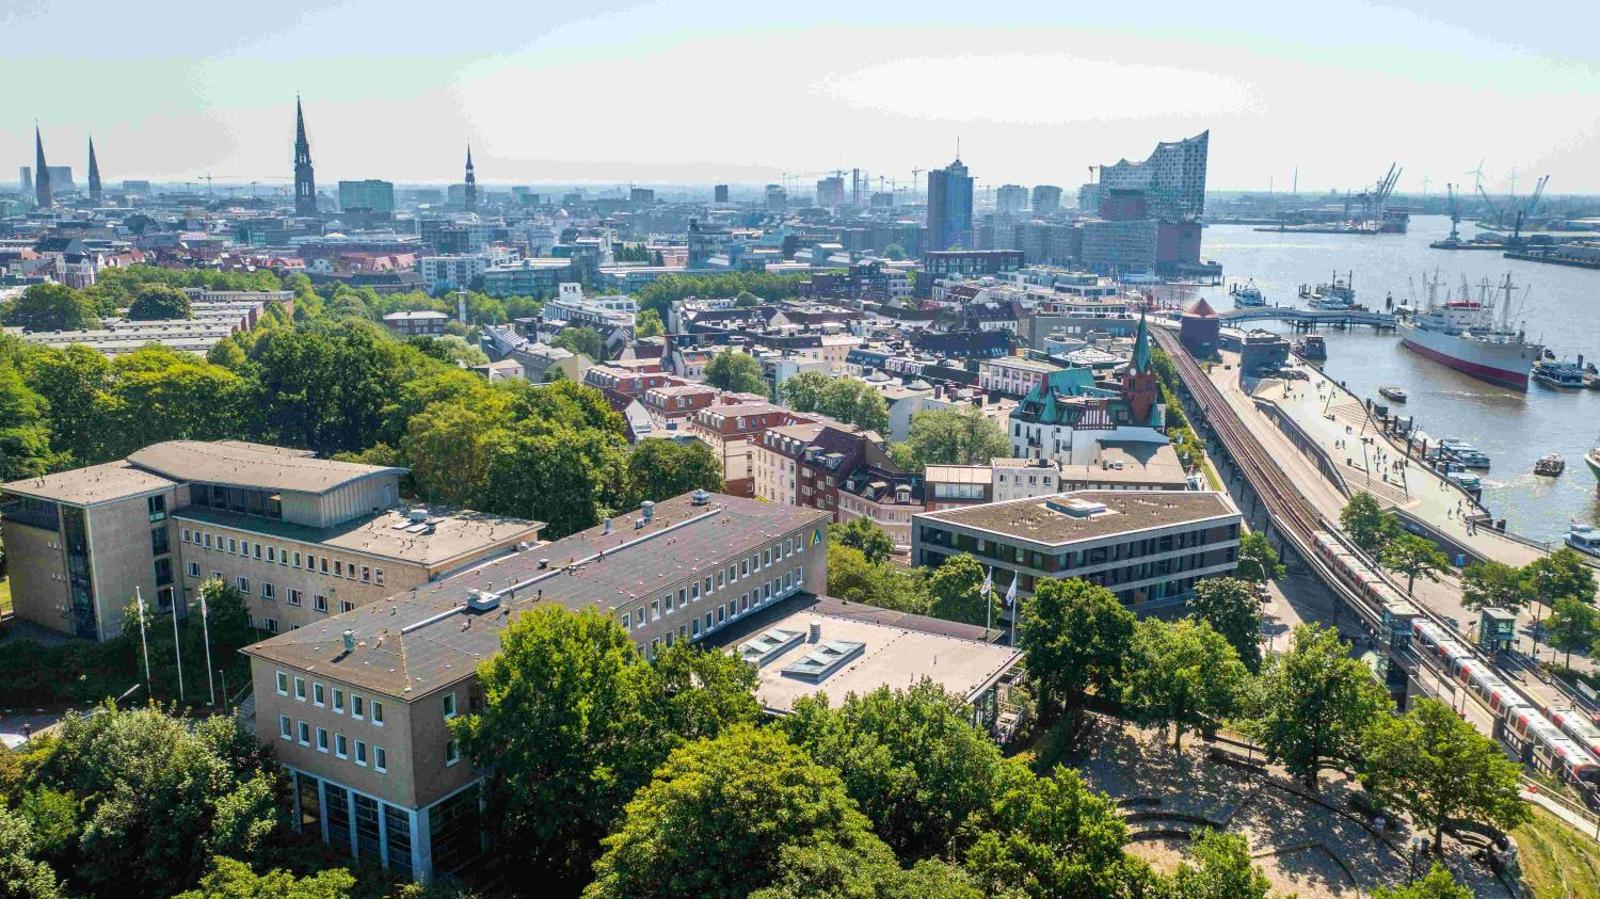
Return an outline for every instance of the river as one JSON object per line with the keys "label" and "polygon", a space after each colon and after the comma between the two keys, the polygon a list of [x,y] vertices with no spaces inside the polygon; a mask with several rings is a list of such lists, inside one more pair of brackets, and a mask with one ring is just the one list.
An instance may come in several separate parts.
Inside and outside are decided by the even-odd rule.
{"label": "river", "polygon": [[[1324,330],[1329,355],[1323,369],[1361,397],[1377,398],[1380,385],[1397,385],[1409,392],[1408,402],[1394,408],[1415,418],[1418,427],[1434,438],[1453,437],[1469,441],[1490,455],[1494,464],[1483,476],[1484,502],[1495,516],[1507,518],[1509,530],[1540,540],[1559,540],[1571,521],[1600,522],[1596,480],[1583,461],[1584,453],[1600,440],[1600,391],[1558,391],[1533,384],[1526,395],[1485,384],[1403,349],[1397,337],[1359,328],[1347,332]],[[1203,256],[1221,262],[1229,281],[1253,278],[1269,304],[1304,305],[1297,295],[1299,285],[1327,281],[1336,269],[1341,276],[1352,270],[1358,302],[1379,310],[1390,293],[1396,302],[1424,300],[1420,276],[1437,268],[1452,291],[1464,275],[1474,285],[1485,277],[1498,282],[1509,270],[1515,284],[1532,290],[1517,294],[1513,323],[1524,323],[1529,338],[1549,346],[1559,357],[1600,359],[1600,271],[1510,260],[1493,251],[1446,251],[1429,249],[1428,243],[1448,235],[1449,219],[1443,216],[1413,216],[1406,235],[1355,236],[1256,232],[1250,226],[1220,225],[1204,229]],[[1567,461],[1566,473],[1553,480],[1532,475],[1533,462],[1554,451]],[[1205,296],[1219,311],[1233,307],[1223,287],[1188,291]],[[1462,236],[1469,237],[1478,229],[1465,225]]]}

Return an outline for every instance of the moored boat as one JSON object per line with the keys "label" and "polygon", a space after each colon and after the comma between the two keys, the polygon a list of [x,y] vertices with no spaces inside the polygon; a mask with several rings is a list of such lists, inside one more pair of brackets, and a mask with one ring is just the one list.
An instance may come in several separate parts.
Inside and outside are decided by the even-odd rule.
{"label": "moored boat", "polygon": [[1384,397],[1396,403],[1403,403],[1407,401],[1408,395],[1406,391],[1398,386],[1387,385],[1379,388],[1378,392]]}
{"label": "moored boat", "polygon": [[1540,458],[1533,467],[1533,474],[1546,477],[1559,477],[1564,471],[1566,462],[1563,457],[1556,453],[1550,453]]}
{"label": "moored boat", "polygon": [[1532,365],[1542,357],[1542,345],[1527,341],[1524,330],[1511,328],[1508,323],[1514,286],[1508,273],[1498,290],[1505,293],[1496,317],[1496,302],[1488,282],[1481,284],[1476,298],[1472,297],[1464,281],[1461,296],[1438,303],[1437,292],[1442,280],[1436,275],[1423,278],[1428,291],[1426,307],[1398,325],[1402,346],[1429,359],[1483,381],[1520,391],[1527,391]]}
{"label": "moored boat", "polygon": [[1267,304],[1264,296],[1252,279],[1242,285],[1235,283],[1229,290],[1236,306],[1241,307],[1259,307]]}
{"label": "moored boat", "polygon": [[1575,550],[1600,559],[1600,529],[1591,525],[1573,523],[1565,536],[1565,544]]}
{"label": "moored boat", "polygon": [[1576,362],[1552,359],[1547,349],[1546,355],[1534,363],[1532,370],[1532,377],[1535,382],[1545,386],[1560,389],[1579,389],[1584,387],[1586,375],[1581,355]]}

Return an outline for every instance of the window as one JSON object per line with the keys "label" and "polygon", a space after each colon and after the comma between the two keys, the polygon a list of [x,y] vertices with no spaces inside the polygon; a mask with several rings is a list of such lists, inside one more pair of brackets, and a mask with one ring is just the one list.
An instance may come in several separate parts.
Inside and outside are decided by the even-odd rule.
{"label": "window", "polygon": [[236,578],[236,586],[240,593],[247,595],[251,594],[251,584],[249,579],[243,575]]}
{"label": "window", "polygon": [[700,620],[697,618],[692,621],[692,629],[691,631],[693,636],[698,637],[701,631],[701,625]]}
{"label": "window", "polygon": [[236,538],[228,538],[228,553],[236,553],[238,547]]}
{"label": "window", "polygon": [[240,556],[249,557],[250,553],[250,543],[247,539],[240,542],[239,552]]}
{"label": "window", "polygon": [[183,543],[192,543],[192,531],[185,527],[182,531],[182,535],[181,539]]}
{"label": "window", "polygon": [[292,726],[291,719],[286,715],[280,715],[279,721],[280,725],[280,735],[283,740],[292,740]]}
{"label": "window", "polygon": [[703,592],[708,593],[712,591],[712,578],[708,576],[704,579],[703,586]]}
{"label": "window", "polygon": [[320,558],[319,569],[320,573],[325,575],[328,574],[329,562],[328,557],[324,556]]}
{"label": "window", "polygon": [[294,677],[294,690],[295,698],[299,701],[305,701],[306,697],[306,683],[303,677]]}
{"label": "window", "polygon": [[287,597],[288,604],[292,606],[301,606],[303,603],[303,593],[299,590],[292,588],[288,590]]}
{"label": "window", "polygon": [[641,607],[635,611],[635,627],[642,627],[645,623],[646,610],[642,607]]}
{"label": "window", "polygon": [[208,531],[204,536],[203,544],[206,549],[212,548],[212,536]]}
{"label": "window", "polygon": [[371,568],[368,566],[361,566],[361,580],[364,582],[370,582],[371,578]]}
{"label": "window", "polygon": [[189,577],[194,578],[200,578],[200,567],[198,562],[192,562],[192,561],[187,564],[187,572]]}
{"label": "window", "polygon": [[263,548],[261,544],[258,542],[253,545],[252,553],[254,559],[260,560],[263,554],[262,552]]}
{"label": "window", "polygon": [[298,741],[301,745],[310,746],[310,725],[301,720],[298,724]]}
{"label": "window", "polygon": [[313,605],[314,611],[326,613],[328,610],[328,605],[327,596],[320,594],[314,596]]}
{"label": "window", "polygon": [[225,580],[222,571],[213,570],[211,573],[211,578],[215,580]]}
{"label": "window", "polygon": [[337,560],[333,561],[334,576],[339,577],[343,577],[343,567],[341,561]]}
{"label": "window", "polygon": [[151,529],[151,536],[152,554],[158,556],[166,554],[170,552],[169,538],[169,530],[164,526]]}
{"label": "window", "polygon": [[443,716],[447,720],[455,717],[457,713],[457,700],[456,696],[453,692],[444,694],[442,698]]}
{"label": "window", "polygon": [[324,685],[320,682],[313,682],[312,687],[312,700],[314,705],[321,707],[325,705],[325,690]]}
{"label": "window", "polygon": [[384,723],[384,710],[383,703],[377,700],[373,700],[370,705],[372,723],[377,726],[382,726]]}
{"label": "window", "polygon": [[351,714],[353,718],[360,720],[364,718],[365,708],[365,702],[363,697],[358,694],[351,694]]}
{"label": "window", "polygon": [[166,497],[163,495],[154,495],[147,498],[147,507],[149,515],[149,521],[153,522],[163,520],[167,517],[166,502]]}
{"label": "window", "polygon": [[384,585],[384,571],[380,568],[374,568],[374,582],[378,585]]}
{"label": "window", "polygon": [[261,595],[264,600],[275,600],[275,588],[273,584],[266,582],[261,582]]}
{"label": "window", "polygon": [[316,556],[308,553],[305,557],[305,568],[309,571],[315,571],[316,567]]}
{"label": "window", "polygon": [[460,752],[457,740],[451,740],[447,742],[445,753],[445,766],[454,766],[460,759]]}
{"label": "window", "polygon": [[343,688],[334,687],[332,692],[333,696],[332,710],[336,713],[343,714],[345,710],[345,692]]}
{"label": "window", "polygon": [[698,602],[700,598],[700,590],[699,583],[697,582],[691,585],[689,589],[691,601]]}
{"label": "window", "polygon": [[274,547],[268,547],[266,551],[267,561],[270,563],[274,563],[277,559],[276,552]]}
{"label": "window", "polygon": [[716,587],[720,589],[725,585],[725,577],[724,572],[719,570],[716,574],[715,579]]}
{"label": "window", "polygon": [[334,737],[334,754],[337,758],[344,759],[348,757],[348,745],[346,736],[341,733],[336,733]]}
{"label": "window", "polygon": [[294,552],[292,566],[297,569],[301,568],[302,557],[300,552]]}
{"label": "window", "polygon": [[263,618],[265,629],[270,633],[278,633],[278,623],[276,618]]}
{"label": "window", "polygon": [[382,747],[375,746],[373,749],[373,766],[376,771],[384,774],[387,770],[387,761],[386,750]]}
{"label": "window", "polygon": [[280,695],[289,696],[288,685],[288,675],[282,671],[276,671],[276,692]]}
{"label": "window", "polygon": [[367,765],[368,753],[368,745],[363,741],[359,739],[355,741],[355,753],[354,760],[355,764],[365,767]]}
{"label": "window", "polygon": [[316,730],[316,747],[319,752],[326,753],[329,751],[329,735],[327,730],[319,726]]}
{"label": "window", "polygon": [[660,600],[651,602],[651,612],[650,621],[658,621],[661,617]]}
{"label": "window", "polygon": [[278,564],[287,566],[289,562],[289,551],[282,547],[278,547]]}
{"label": "window", "polygon": [[346,600],[340,600],[340,609],[341,613],[349,612],[354,610],[355,606],[353,602]]}
{"label": "window", "polygon": [[672,593],[669,593],[664,595],[661,601],[665,614],[670,614],[674,609],[674,601]]}
{"label": "window", "polygon": [[740,576],[743,577],[748,576],[750,570],[749,568],[749,560],[741,560],[740,565]]}

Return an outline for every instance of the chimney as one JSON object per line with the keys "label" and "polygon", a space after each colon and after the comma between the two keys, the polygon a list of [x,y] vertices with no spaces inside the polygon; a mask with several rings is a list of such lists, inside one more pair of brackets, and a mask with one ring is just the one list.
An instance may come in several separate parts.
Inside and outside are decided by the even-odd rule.
{"label": "chimney", "polygon": [[654,501],[645,500],[641,506],[642,520],[647,523],[653,521],[654,507]]}
{"label": "chimney", "polygon": [[344,650],[346,653],[353,652],[355,645],[353,630],[346,628],[343,632],[343,640]]}
{"label": "chimney", "polygon": [[819,618],[814,618],[810,620],[808,642],[815,643],[820,642],[822,623]]}

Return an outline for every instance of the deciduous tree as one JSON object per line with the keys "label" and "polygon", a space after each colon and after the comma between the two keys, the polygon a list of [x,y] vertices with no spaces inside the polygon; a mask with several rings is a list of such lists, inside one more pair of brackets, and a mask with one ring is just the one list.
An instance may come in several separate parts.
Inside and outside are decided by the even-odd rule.
{"label": "deciduous tree", "polygon": [[161,284],[149,283],[140,286],[135,292],[134,297],[127,311],[127,319],[145,321],[186,319],[192,316],[192,305],[188,295],[179,289]]}
{"label": "deciduous tree", "polygon": [[920,469],[931,464],[986,465],[994,458],[1009,456],[1009,443],[1002,428],[975,406],[964,404],[950,408],[920,412],[912,417],[906,442]]}
{"label": "deciduous tree", "polygon": [[1102,697],[1113,698],[1118,692],[1135,627],[1135,616],[1108,590],[1079,579],[1045,579],[1037,582],[1034,595],[1021,603],[1019,641],[1027,653],[1027,669],[1039,687],[1041,704],[1049,710],[1063,703],[1076,703],[1087,689],[1094,688]]}
{"label": "deciduous tree", "polygon": [[1189,860],[1182,862],[1169,880],[1170,894],[1174,899],[1267,899],[1271,891],[1271,882],[1253,862],[1247,842],[1243,836],[1203,828],[1194,838],[1188,849]]}
{"label": "deciduous tree", "polygon": [[1373,899],[1474,899],[1472,890],[1457,881],[1449,869],[1440,863],[1435,862],[1426,876],[1414,882],[1401,886],[1376,888],[1372,895]]}
{"label": "deciduous tree", "polygon": [[931,614],[936,617],[972,624],[987,623],[999,620],[1003,614],[998,593],[992,588],[984,590],[986,572],[983,565],[973,556],[963,553],[946,559],[926,577],[926,586],[932,601]]}
{"label": "deciduous tree", "polygon": [[1402,533],[1386,540],[1380,549],[1379,558],[1383,566],[1407,577],[1407,593],[1412,592],[1416,578],[1420,575],[1434,582],[1439,582],[1438,574],[1450,567],[1449,560],[1431,540],[1412,534]]}
{"label": "deciduous tree", "polygon": [[829,535],[832,542],[859,550],[868,562],[876,565],[885,561],[892,555],[894,548],[893,540],[884,530],[869,519],[857,516],[829,527]]}
{"label": "deciduous tree", "polygon": [[1476,610],[1489,607],[1517,610],[1528,603],[1530,593],[1529,580],[1525,572],[1520,568],[1496,561],[1490,560],[1470,564],[1463,570],[1461,578],[1463,606]]}
{"label": "deciduous tree", "polygon": [[1358,767],[1365,733],[1391,704],[1384,690],[1374,681],[1368,668],[1350,655],[1350,645],[1340,640],[1337,630],[1312,624],[1297,627],[1290,650],[1269,660],[1263,675],[1261,716],[1250,725],[1255,736],[1262,741],[1268,758],[1282,765],[1314,791],[1317,787],[1319,770],[1331,766],[1352,772]]}
{"label": "deciduous tree", "polygon": [[718,388],[732,392],[766,394],[768,389],[759,363],[749,354],[726,348],[715,355],[705,364],[704,375],[706,383]]}
{"label": "deciduous tree", "polygon": [[1265,533],[1257,531],[1250,531],[1242,534],[1238,554],[1238,561],[1235,576],[1243,580],[1259,584],[1278,579],[1283,576],[1286,569]]}
{"label": "deciduous tree", "polygon": [[0,305],[0,324],[11,327],[20,327],[29,331],[68,331],[92,329],[100,326],[101,316],[95,303],[79,291],[56,283],[43,283],[29,286],[16,298]]}
{"label": "deciduous tree", "polygon": [[1387,539],[1395,535],[1399,529],[1392,516],[1386,512],[1372,495],[1358,492],[1346,505],[1340,514],[1340,525],[1354,544],[1369,554],[1375,554]]}
{"label": "deciduous tree", "polygon": [[818,371],[803,371],[784,380],[781,386],[782,394],[791,409],[800,412],[809,412],[817,410],[823,392],[833,379]]}
{"label": "deciduous tree", "polygon": [[1249,582],[1231,577],[1216,577],[1202,580],[1197,583],[1187,605],[1189,611],[1196,618],[1207,623],[1227,640],[1251,674],[1259,671],[1261,662],[1260,633],[1263,618],[1255,587]]}
{"label": "deciduous tree", "polygon": [[1573,651],[1588,653],[1600,637],[1600,614],[1594,606],[1576,597],[1564,596],[1556,599],[1546,626],[1546,642],[1555,649],[1566,653],[1566,663],[1569,667]]}
{"label": "deciduous tree", "polygon": [[699,440],[681,441],[652,438],[641,440],[628,456],[627,475],[633,504],[648,500],[657,502],[700,489],[721,493],[724,485],[722,463],[705,443]]}
{"label": "deciduous tree", "polygon": [[1236,710],[1249,674],[1230,643],[1207,624],[1186,619],[1171,623],[1146,618],[1137,624],[1131,644],[1123,698],[1125,706],[1142,722],[1164,728],[1172,726],[1174,747],[1181,747],[1181,738],[1186,730],[1211,731]]}

